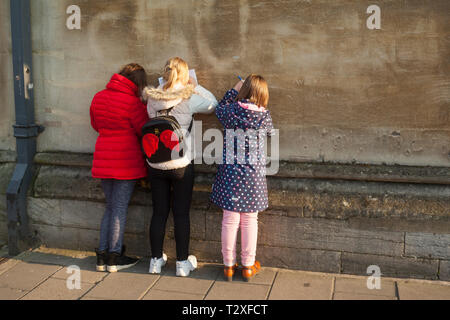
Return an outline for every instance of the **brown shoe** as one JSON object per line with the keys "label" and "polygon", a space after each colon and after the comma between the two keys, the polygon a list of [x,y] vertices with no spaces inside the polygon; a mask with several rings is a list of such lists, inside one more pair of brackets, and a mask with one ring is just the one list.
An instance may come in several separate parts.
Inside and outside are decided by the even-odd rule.
{"label": "brown shoe", "polygon": [[227,281],[232,281],[233,277],[238,266],[236,263],[235,265],[230,267],[226,266],[224,268],[224,276]]}
{"label": "brown shoe", "polygon": [[260,271],[261,267],[260,263],[259,261],[255,261],[255,263],[253,266],[247,267],[243,266],[242,273],[243,278],[247,283],[252,278]]}

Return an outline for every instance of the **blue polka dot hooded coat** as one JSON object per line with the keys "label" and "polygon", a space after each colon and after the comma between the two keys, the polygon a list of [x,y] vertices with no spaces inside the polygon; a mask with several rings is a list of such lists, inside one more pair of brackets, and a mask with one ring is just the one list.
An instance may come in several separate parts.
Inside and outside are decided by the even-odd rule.
{"label": "blue polka dot hooded coat", "polygon": [[212,202],[223,209],[238,212],[259,212],[265,210],[268,206],[268,197],[266,177],[266,162],[265,149],[266,137],[274,131],[271,116],[268,110],[259,108],[260,111],[243,107],[248,101],[236,101],[238,92],[233,89],[227,92],[215,111],[217,117],[224,127],[223,163],[219,165],[213,186],[211,197]]}

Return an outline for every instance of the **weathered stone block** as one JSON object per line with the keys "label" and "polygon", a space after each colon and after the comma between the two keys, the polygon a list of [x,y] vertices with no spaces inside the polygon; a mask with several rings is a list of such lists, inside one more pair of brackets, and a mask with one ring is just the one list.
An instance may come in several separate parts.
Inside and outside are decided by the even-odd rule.
{"label": "weathered stone block", "polygon": [[[263,213],[259,214],[258,233],[258,243],[262,245],[296,248],[341,251],[360,253],[368,253],[400,256],[403,252],[403,233],[397,232],[371,231],[348,228],[346,222],[341,220],[334,220],[315,218],[305,218],[291,217],[280,215],[268,215]],[[222,215],[212,213],[206,215],[207,227],[206,239],[216,241],[220,241],[221,237],[221,225]]]}
{"label": "weathered stone block", "polygon": [[[61,227],[33,224],[30,227],[33,233],[38,237],[42,244],[48,247],[67,249],[92,251],[93,249],[98,247],[100,234],[99,230],[84,229],[80,228]],[[134,255],[148,255],[149,251],[149,240],[148,235],[129,233],[124,233],[124,243],[127,247],[127,252],[128,252]]]}
{"label": "weathered stone block", "polygon": [[34,159],[35,164],[46,165],[68,166],[87,167],[92,168],[93,154],[85,153],[79,153],[57,152],[47,153],[37,153]]}
{"label": "weathered stone block", "polygon": [[376,218],[356,217],[352,217],[347,220],[349,228],[377,231],[411,232],[424,233],[428,233],[447,234],[450,229],[450,219],[446,220],[442,219],[412,220],[398,217],[384,217]]}
{"label": "weathered stone block", "polygon": [[286,178],[282,179],[268,177],[269,193],[269,204],[272,209],[290,210],[292,216],[294,212],[300,217],[320,217],[338,219],[347,219],[351,217],[393,217],[414,220],[428,220],[432,218],[442,220],[448,220],[448,214],[450,207],[450,187],[443,185],[435,185],[375,182],[299,179]]}
{"label": "weathered stone block", "polygon": [[[102,189],[100,179],[96,179],[92,178],[90,168],[86,167],[69,167],[43,166],[40,169],[39,174],[34,184],[35,192],[34,196],[40,198],[60,198],[82,200],[89,200],[104,201],[105,197]],[[148,190],[144,189],[137,184],[133,196],[131,200],[131,204],[142,205],[151,205],[151,196]]]}
{"label": "weathered stone block", "polygon": [[7,220],[2,217],[0,217],[0,246],[6,244],[8,241],[8,233]]}
{"label": "weathered stone block", "polygon": [[4,217],[2,218],[7,219],[7,202],[6,195],[4,194],[0,194],[0,217]]}
{"label": "weathered stone block", "polygon": [[[210,241],[205,241],[192,239],[190,242],[190,253],[196,256],[199,261],[203,261],[212,262],[222,263],[221,244],[220,242]],[[166,239],[164,243],[164,252],[171,258],[176,258],[176,244],[174,239]]]}
{"label": "weathered stone block", "polygon": [[71,167],[41,166],[38,177],[35,182],[35,197],[48,198],[52,199],[57,198],[92,200],[104,200],[104,196],[100,181],[99,179],[93,179],[89,168]]}
{"label": "weathered stone block", "polygon": [[[28,197],[28,213],[31,220],[31,223],[64,227],[96,230],[100,230],[100,224],[104,213],[105,207],[103,203],[88,201],[69,200],[57,199],[34,198]],[[151,214],[151,208],[140,206],[129,206],[125,232],[132,233],[145,233],[148,228],[149,221]]]}
{"label": "weathered stone block", "polygon": [[0,195],[5,195],[15,167],[15,163],[0,163]]}
{"label": "weathered stone block", "polygon": [[301,249],[282,247],[276,247],[259,245],[257,249],[257,259],[265,266],[286,268],[322,272],[338,273],[340,269],[340,252],[319,250]]}
{"label": "weathered stone block", "polygon": [[[191,209],[190,212],[190,223],[191,239],[204,240],[206,231],[205,222],[205,211],[201,210]],[[174,228],[173,213],[171,213],[168,219],[166,228],[168,229],[166,233],[169,237],[174,238]]]}
{"label": "weathered stone block", "polygon": [[[69,200],[61,200],[61,222],[64,227],[72,227],[89,229],[100,230],[101,221],[105,211],[105,203],[83,201]],[[128,209],[125,232],[132,233],[145,233],[149,214],[151,210],[147,207],[131,205]]]}
{"label": "weathered stone block", "polygon": [[199,186],[198,185],[194,185],[193,195],[191,204],[191,208],[193,208],[201,210],[206,210],[209,208],[210,204],[210,198],[211,190],[207,191],[201,190],[204,188],[199,188]]}
{"label": "weathered stone block", "polygon": [[16,152],[15,151],[7,150],[0,150],[0,163],[5,163],[12,162],[12,163],[16,162],[17,156]]}
{"label": "weathered stone block", "polygon": [[259,222],[260,243],[273,246],[297,248],[321,249],[337,251],[343,251],[359,253],[368,253],[392,255],[401,255],[403,248],[403,233],[361,230],[348,228],[344,221],[323,219],[279,217],[261,214]]}
{"label": "weathered stone block", "polygon": [[450,281],[450,261],[446,260],[447,261],[442,260],[440,261],[439,272],[439,279],[442,280],[446,281]]}
{"label": "weathered stone block", "polygon": [[404,166],[371,165],[330,163],[308,163],[280,161],[279,170],[276,177],[290,177],[314,179],[333,179],[346,180],[350,178],[351,180],[366,181],[408,182],[425,183],[437,183],[446,184],[450,179],[450,174],[448,169],[444,167],[434,167],[428,166],[424,167]]}
{"label": "weathered stone block", "polygon": [[36,224],[31,224],[30,226],[31,230],[44,246],[55,248],[79,250],[92,250],[98,246],[99,240],[99,231],[93,230],[74,228]]}
{"label": "weathered stone block", "polygon": [[371,265],[376,265],[380,267],[382,275],[392,277],[420,278],[431,279],[437,279],[438,264],[438,260],[420,259],[416,259],[404,257],[393,257],[377,255],[372,255],[348,253],[343,252],[342,255],[342,264],[341,269],[342,273],[362,275],[367,275],[367,268]]}
{"label": "weathered stone block", "polygon": [[406,233],[405,240],[405,252],[406,256],[420,257],[427,258],[431,258],[450,259],[450,234],[441,234],[419,233]]}
{"label": "weathered stone block", "polygon": [[[148,233],[144,235],[144,234],[125,233],[124,236],[124,242],[123,242],[127,249],[127,253],[132,254],[130,255],[145,256],[147,257],[150,256],[150,244],[149,237]],[[96,244],[97,248],[98,244]]]}
{"label": "weathered stone block", "polygon": [[57,199],[50,199],[27,197],[27,209],[29,218],[31,223],[36,224],[40,224],[56,226],[62,226],[61,217],[61,200]]}
{"label": "weathered stone block", "polygon": [[206,212],[205,219],[206,223],[205,227],[206,231],[205,239],[207,240],[216,241],[221,241],[221,231],[222,217],[222,213],[218,211],[213,211],[209,210]]}
{"label": "weathered stone block", "polygon": [[7,212],[7,208],[6,191],[14,170],[15,164],[13,163],[0,163],[0,244],[6,244],[8,240]]}

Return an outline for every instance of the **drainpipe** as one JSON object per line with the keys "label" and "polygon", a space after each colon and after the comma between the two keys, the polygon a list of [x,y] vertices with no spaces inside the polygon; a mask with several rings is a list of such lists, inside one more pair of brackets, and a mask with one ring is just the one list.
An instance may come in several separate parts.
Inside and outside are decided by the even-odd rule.
{"label": "drainpipe", "polygon": [[12,49],[14,80],[15,113],[16,123],[13,127],[16,139],[17,163],[11,180],[7,189],[8,246],[10,255],[16,255],[34,245],[34,240],[29,228],[27,210],[27,192],[35,172],[33,161],[36,151],[36,139],[38,135],[44,128],[34,123],[34,101],[32,77],[32,65],[30,7],[30,0],[10,0]]}

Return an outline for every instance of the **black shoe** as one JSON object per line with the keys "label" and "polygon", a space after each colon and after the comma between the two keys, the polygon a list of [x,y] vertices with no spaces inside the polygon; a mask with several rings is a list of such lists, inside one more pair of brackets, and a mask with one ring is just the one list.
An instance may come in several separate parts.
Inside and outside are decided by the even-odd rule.
{"label": "black shoe", "polygon": [[100,251],[96,248],[95,250],[97,257],[96,270],[102,272],[106,271],[107,267],[107,252],[106,250]]}
{"label": "black shoe", "polygon": [[122,247],[122,251],[119,255],[119,253],[109,253],[108,255],[107,266],[107,271],[111,273],[131,267],[135,265],[139,260],[131,257],[125,256],[125,246]]}

